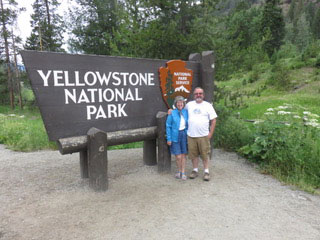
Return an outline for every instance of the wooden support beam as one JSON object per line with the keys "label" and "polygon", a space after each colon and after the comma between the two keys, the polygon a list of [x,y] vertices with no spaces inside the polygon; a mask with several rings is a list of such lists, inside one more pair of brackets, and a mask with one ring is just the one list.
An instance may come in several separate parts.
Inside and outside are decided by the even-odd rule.
{"label": "wooden support beam", "polygon": [[158,172],[170,172],[171,170],[171,156],[168,145],[167,146],[166,135],[166,123],[167,113],[163,112],[158,112],[156,116],[157,120],[158,138]]}
{"label": "wooden support beam", "polygon": [[107,172],[108,170],[107,147],[107,134],[100,130],[95,128],[91,128],[88,132],[87,137],[88,135],[88,163],[89,183],[90,187],[97,191],[104,191],[108,189],[108,176]]}
{"label": "wooden support beam", "polygon": [[79,152],[80,156],[80,170],[81,178],[87,178],[89,177],[88,170],[88,154],[87,149],[85,150],[83,150]]}
{"label": "wooden support beam", "polygon": [[[107,133],[108,139],[108,146],[110,146],[128,143],[146,140],[156,139],[157,135],[157,126],[151,127],[143,128],[128,130],[112,132]],[[79,137],[74,137],[59,139],[57,142],[58,148],[61,154],[68,154],[81,151],[87,149],[87,140],[88,142],[87,136],[77,136]]]}
{"label": "wooden support beam", "polygon": [[156,139],[154,139],[150,140],[144,141],[143,146],[143,161],[145,165],[152,166],[157,164],[156,149]]}

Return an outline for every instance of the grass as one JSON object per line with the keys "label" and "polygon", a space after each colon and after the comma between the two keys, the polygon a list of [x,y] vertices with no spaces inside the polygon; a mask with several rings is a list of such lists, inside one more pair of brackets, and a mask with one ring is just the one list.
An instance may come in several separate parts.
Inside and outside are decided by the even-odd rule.
{"label": "grass", "polygon": [[7,145],[9,149],[20,151],[30,151],[46,149],[56,149],[56,145],[55,142],[50,142],[45,131],[43,123],[38,110],[34,108],[27,109],[23,110],[10,110],[10,108],[5,106],[0,106],[0,143]]}
{"label": "grass", "polygon": [[[36,108],[27,108],[23,110],[18,109],[12,110],[7,106],[0,106],[0,143],[6,145],[9,149],[17,151],[22,151],[26,152],[40,150],[48,149],[57,150],[56,143],[48,140],[48,137],[46,132],[44,126],[39,110]],[[142,147],[143,143],[141,142],[135,142],[131,143],[107,147],[110,150],[133,148],[138,148]]]}

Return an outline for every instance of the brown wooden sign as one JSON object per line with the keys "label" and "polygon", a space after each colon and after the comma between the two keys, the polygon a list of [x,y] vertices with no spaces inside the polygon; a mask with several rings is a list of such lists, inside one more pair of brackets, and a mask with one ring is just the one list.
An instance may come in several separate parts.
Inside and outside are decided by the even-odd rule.
{"label": "brown wooden sign", "polygon": [[168,108],[172,108],[173,103],[176,96],[182,96],[187,99],[192,91],[192,87],[193,71],[186,68],[186,62],[179,60],[172,60],[167,63],[167,67],[160,67],[159,71],[160,75],[160,84],[162,92],[162,96]]}
{"label": "brown wooden sign", "polygon": [[[159,60],[104,56],[88,55],[76,55],[60,53],[29,51],[22,51],[21,53],[45,125],[50,140],[56,140],[69,137],[86,135],[91,126],[107,132],[156,126],[156,114],[160,111],[167,111],[167,104],[163,101],[160,87],[159,68],[163,67],[163,73],[167,72],[167,79],[171,73],[171,65],[169,61],[167,70],[165,70],[167,60]],[[180,94],[184,94],[191,91],[190,85],[192,80],[192,89],[196,86],[200,86],[200,62],[192,61],[184,62],[177,62],[177,71],[189,76],[172,76],[173,81],[178,77],[183,77],[183,81],[190,81],[189,85],[172,84],[175,90],[181,85]],[[184,71],[179,69],[185,65]]]}

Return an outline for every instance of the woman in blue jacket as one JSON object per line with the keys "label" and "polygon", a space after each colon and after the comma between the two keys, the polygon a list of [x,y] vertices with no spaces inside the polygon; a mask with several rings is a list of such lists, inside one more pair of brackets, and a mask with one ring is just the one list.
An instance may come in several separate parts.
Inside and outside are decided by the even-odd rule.
{"label": "woman in blue jacket", "polygon": [[185,180],[187,179],[185,172],[185,166],[187,150],[187,139],[188,117],[188,113],[186,109],[184,109],[185,103],[185,99],[181,96],[177,96],[174,101],[174,106],[176,107],[168,117],[167,116],[166,127],[167,143],[170,147],[171,154],[175,155],[176,159],[177,167],[177,171],[174,177]]}

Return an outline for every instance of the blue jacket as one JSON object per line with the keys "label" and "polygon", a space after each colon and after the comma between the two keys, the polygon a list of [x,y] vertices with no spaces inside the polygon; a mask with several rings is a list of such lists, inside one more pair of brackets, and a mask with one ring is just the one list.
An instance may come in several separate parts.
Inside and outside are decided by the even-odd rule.
{"label": "blue jacket", "polygon": [[[166,129],[167,141],[174,142],[178,142],[179,129],[180,125],[180,116],[179,111],[178,109],[174,109],[171,113],[172,114],[168,115],[166,122]],[[185,120],[186,124],[185,132],[186,130],[187,132],[188,124],[188,113],[186,109],[182,109],[181,112]]]}

